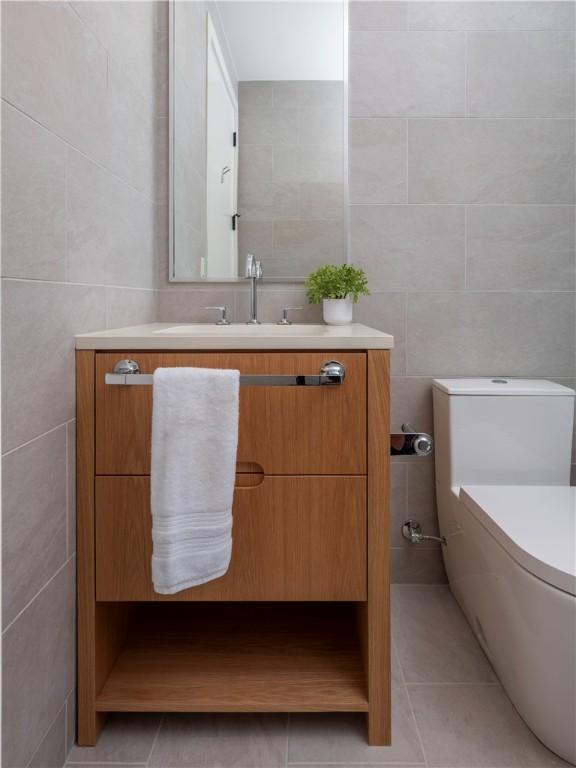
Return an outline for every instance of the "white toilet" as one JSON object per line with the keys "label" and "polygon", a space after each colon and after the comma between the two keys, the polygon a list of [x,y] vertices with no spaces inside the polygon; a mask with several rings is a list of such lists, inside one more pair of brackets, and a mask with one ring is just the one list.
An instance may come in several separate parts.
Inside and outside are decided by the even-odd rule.
{"label": "white toilet", "polygon": [[575,391],[551,382],[513,379],[441,379],[433,382],[437,493],[440,531],[447,541],[442,548],[451,589],[518,712],[539,739],[562,758],[576,765],[576,488],[569,486]]}

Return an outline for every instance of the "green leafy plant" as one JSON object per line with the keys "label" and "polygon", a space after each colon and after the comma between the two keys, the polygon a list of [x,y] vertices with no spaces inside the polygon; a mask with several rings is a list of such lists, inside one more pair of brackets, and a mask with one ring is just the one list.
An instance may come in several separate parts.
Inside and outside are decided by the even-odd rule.
{"label": "green leafy plant", "polygon": [[325,299],[342,299],[351,298],[355,304],[360,295],[369,295],[368,281],[363,269],[347,264],[338,266],[334,265],[323,265],[309,275],[305,283],[308,299],[311,304],[321,303]]}

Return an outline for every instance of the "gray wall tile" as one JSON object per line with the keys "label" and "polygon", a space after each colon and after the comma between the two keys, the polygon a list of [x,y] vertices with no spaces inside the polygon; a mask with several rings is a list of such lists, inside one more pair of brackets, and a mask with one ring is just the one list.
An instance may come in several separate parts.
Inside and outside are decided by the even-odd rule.
{"label": "gray wall tile", "polygon": [[379,292],[373,291],[369,297],[362,297],[354,308],[354,321],[366,324],[379,330],[392,334],[394,338],[394,348],[391,354],[392,376],[402,375],[405,371],[405,327],[406,295],[402,292]]}
{"label": "gray wall tile", "polygon": [[391,582],[399,584],[437,584],[446,582],[446,576],[440,550],[432,548],[423,548],[419,546],[391,548]]}
{"label": "gray wall tile", "polygon": [[[74,334],[105,328],[104,289],[100,288],[37,282],[4,280],[2,305],[4,336],[3,351],[3,432],[4,450],[9,450],[73,418],[75,405],[74,353]],[[21,371],[30,370],[32,360],[34,371],[41,371],[42,375],[23,376]]]}
{"label": "gray wall tile", "polygon": [[149,323],[156,321],[158,295],[156,290],[141,290],[132,288],[106,287],[106,328],[112,328]]}
{"label": "gray wall tile", "polygon": [[[75,548],[74,405],[74,333],[154,319],[158,265],[166,258],[167,140],[167,3],[29,3],[7,3],[3,8],[2,42],[3,108],[3,276],[3,280],[4,451],[8,451],[5,487],[5,615],[8,621],[41,589],[40,593],[7,630],[5,638],[4,753],[6,766],[61,765],[65,756],[62,716],[67,695],[74,686],[74,563],[45,585]],[[21,376],[29,367],[43,376]],[[68,699],[68,715],[73,718],[73,699]]]}
{"label": "gray wall tile", "polygon": [[575,16],[573,3],[562,0],[473,0],[439,2],[435,0],[425,1],[416,0],[408,4],[408,29],[419,30],[509,30],[573,30]]}
{"label": "gray wall tile", "polygon": [[62,569],[18,619],[5,632],[3,638],[3,764],[7,766],[26,766],[58,713],[73,683],[71,665],[74,659],[74,575],[75,565],[73,559]]}
{"label": "gray wall tile", "polygon": [[66,700],[66,754],[68,755],[74,745],[76,738],[76,690],[73,690],[68,696]]}
{"label": "gray wall tile", "polygon": [[480,290],[575,290],[575,237],[576,219],[574,206],[470,206],[468,213],[467,287]]}
{"label": "gray wall tile", "polygon": [[[238,206],[240,215],[238,236],[240,270],[246,253],[252,253],[265,262],[265,276],[271,278],[292,275],[305,276],[312,269],[328,261],[343,261],[345,257],[344,206],[344,156],[343,147],[344,117],[342,99],[343,83],[317,81],[303,82],[281,81],[240,83],[239,94],[240,132]],[[275,222],[273,227],[253,226],[254,222]]]}
{"label": "gray wall tile", "polygon": [[215,286],[209,288],[197,289],[160,291],[158,307],[158,322],[215,322],[219,316],[215,310],[205,310],[206,306],[227,306],[230,320],[236,320],[235,297],[235,291],[231,289],[222,289]]}
{"label": "gray wall tile", "polygon": [[409,164],[409,200],[415,203],[574,203],[574,121],[558,119],[509,120],[504,119],[449,120],[412,120],[409,126],[408,152]]}
{"label": "gray wall tile", "polygon": [[57,716],[53,724],[36,751],[29,765],[29,768],[59,768],[64,764],[66,757],[65,731],[66,727],[65,714],[65,708],[63,708]]}
{"label": "gray wall tile", "polygon": [[66,455],[66,425],[55,430],[3,457],[3,486],[2,490],[3,522],[2,555],[3,566],[2,595],[2,612],[3,626],[7,626],[63,564],[67,558],[67,478]]}
{"label": "gray wall tile", "polygon": [[289,144],[294,143],[298,134],[298,111],[294,109],[289,109],[258,107],[246,107],[240,108],[239,117],[239,143],[241,147],[244,143],[267,144]]}
{"label": "gray wall tile", "polygon": [[[288,314],[291,321],[297,323],[322,323],[322,310],[321,305],[309,305],[304,289],[300,288],[283,289],[278,285],[272,290],[267,288],[259,293],[258,301],[259,316],[263,322],[276,323],[281,317],[283,307],[301,307],[301,310],[293,310]],[[249,315],[249,291],[245,288],[237,292],[237,319],[241,322],[247,319]]]}
{"label": "gray wall tile", "polygon": [[[419,520],[426,534],[439,536],[436,508],[435,470],[433,461],[427,462],[409,462],[406,467],[407,473],[407,497],[406,502],[408,518]],[[425,541],[417,546],[424,548],[439,549],[439,544],[432,542]],[[414,546],[402,538],[404,545],[410,547]]]}
{"label": "gray wall tile", "polygon": [[349,121],[349,185],[350,203],[355,204],[369,204],[406,203],[407,164],[406,160],[407,142],[406,121],[398,119],[354,118]]}
{"label": "gray wall tile", "polygon": [[[281,107],[281,104],[275,104],[273,95],[274,91],[274,86],[272,82],[248,81],[238,82],[238,99],[242,106],[250,108],[257,107],[274,108],[274,106]],[[294,106],[290,104],[288,106]]]}
{"label": "gray wall tile", "polygon": [[22,2],[6,3],[3,9],[2,40],[2,90],[4,98],[58,135],[89,154],[101,145],[107,86],[107,53],[67,3]]}
{"label": "gray wall tile", "polygon": [[273,179],[280,182],[286,181],[338,183],[342,183],[343,174],[342,152],[340,148],[319,146],[288,146],[275,146],[273,152]]}
{"label": "gray wall tile", "polygon": [[398,206],[352,206],[350,219],[351,257],[353,262],[366,269],[373,290],[427,290],[464,288],[464,252],[465,237],[464,228],[464,208],[457,206]]}
{"label": "gray wall tile", "polygon": [[326,107],[308,106],[299,109],[298,120],[298,144],[327,145],[341,147],[343,140],[343,115],[341,107]]}
{"label": "gray wall tile", "polygon": [[349,45],[350,113],[351,117],[366,116],[450,116],[464,115],[465,105],[465,37],[463,33],[451,32],[444,33],[368,32],[351,32]]}
{"label": "gray wall tile", "polygon": [[155,252],[154,205],[149,199],[78,153],[70,149],[69,160],[68,203],[68,279],[73,282],[149,287],[153,287],[156,279]]}
{"label": "gray wall tile", "polygon": [[574,298],[572,293],[547,293],[543,292],[509,293],[454,292],[418,294],[416,301],[408,299],[407,316],[409,345],[408,349],[407,370],[410,375],[433,375],[476,376],[497,375],[539,377],[572,376],[574,371]]}
{"label": "gray wall tile", "polygon": [[395,0],[352,0],[349,4],[349,29],[354,31],[371,30],[403,30],[407,29],[408,8],[409,2],[403,2]]}
{"label": "gray wall tile", "polygon": [[2,107],[2,276],[55,280],[65,280],[66,217],[66,147],[64,143],[25,115],[5,103]]}
{"label": "gray wall tile", "polygon": [[168,72],[165,35],[167,28],[167,3],[150,1],[101,3],[88,0],[88,2],[71,2],[73,9],[116,62],[122,67],[133,87],[149,100],[151,111],[166,114],[164,106]]}
{"label": "gray wall tile", "polygon": [[335,81],[283,81],[274,83],[274,107],[280,107],[342,107],[344,103],[344,93],[341,80]]}
{"label": "gray wall tile", "polygon": [[476,32],[468,34],[468,88],[469,114],[474,117],[487,116],[569,117],[574,116],[575,93],[575,53],[573,32],[501,32]]}
{"label": "gray wall tile", "polygon": [[323,220],[327,219],[340,222],[339,226],[342,228],[342,221],[344,217],[344,188],[342,184],[321,182],[305,182],[299,184],[300,218],[305,219]]}
{"label": "gray wall tile", "polygon": [[341,223],[321,220],[282,220],[274,222],[274,251],[271,259],[269,258],[265,267],[267,276],[271,278],[275,276],[286,276],[286,263],[292,266],[290,271],[293,276],[304,277],[311,271],[326,263],[344,263],[346,256]]}
{"label": "gray wall tile", "polygon": [[394,374],[391,379],[391,429],[395,432],[399,432],[403,423],[409,422],[418,430],[433,434],[432,389],[432,378],[400,377]]}

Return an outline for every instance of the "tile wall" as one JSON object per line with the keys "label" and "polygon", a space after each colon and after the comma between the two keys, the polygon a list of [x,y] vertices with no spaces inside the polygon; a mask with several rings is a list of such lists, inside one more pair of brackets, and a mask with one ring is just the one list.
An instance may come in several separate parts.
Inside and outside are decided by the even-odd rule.
{"label": "tile wall", "polygon": [[[374,292],[357,307],[356,319],[395,334],[392,388],[393,428],[408,420],[423,430],[432,430],[431,383],[432,377],[501,375],[551,378],[573,386],[575,371],[575,113],[574,2],[417,2],[352,2],[349,10],[351,259],[366,269]],[[418,517],[432,533],[436,527],[433,466],[430,461],[408,460],[393,463],[393,569],[396,582],[433,582],[443,579],[439,550],[405,544],[399,534],[400,522],[408,516]]]}
{"label": "tile wall", "polygon": [[245,253],[255,253],[265,262],[266,276],[270,279],[291,275],[304,277],[315,268],[326,263],[343,263],[346,259],[343,183],[344,170],[343,115],[344,84],[338,81],[245,81],[239,83],[239,161],[238,210],[241,215],[238,225],[239,266],[242,273]]}
{"label": "tile wall", "polygon": [[75,527],[74,488],[74,333],[153,320],[156,316],[159,245],[166,238],[167,4],[146,2],[3,2],[2,7],[2,122],[3,516],[3,764],[9,768],[62,764],[73,737],[75,670],[74,635]]}

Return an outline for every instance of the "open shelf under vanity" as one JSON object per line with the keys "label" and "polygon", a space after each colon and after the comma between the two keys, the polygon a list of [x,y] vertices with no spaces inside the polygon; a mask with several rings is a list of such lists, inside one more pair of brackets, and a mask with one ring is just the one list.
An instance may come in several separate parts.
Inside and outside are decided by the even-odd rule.
{"label": "open shelf under vanity", "polygon": [[369,703],[353,604],[291,603],[221,603],[180,605],[122,604],[130,612],[125,641],[96,701],[96,709],[101,712],[126,711],[248,712],[367,711]]}

